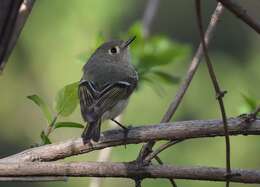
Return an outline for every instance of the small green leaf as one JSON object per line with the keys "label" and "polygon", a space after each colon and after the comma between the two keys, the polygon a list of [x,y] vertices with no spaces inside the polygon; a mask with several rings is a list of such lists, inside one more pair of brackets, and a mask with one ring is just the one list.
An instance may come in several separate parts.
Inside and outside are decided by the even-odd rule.
{"label": "small green leaf", "polygon": [[42,141],[44,145],[47,144],[51,144],[51,142],[49,138],[45,135],[44,131],[42,131],[40,136]]}
{"label": "small green leaf", "polygon": [[[154,36],[150,38],[146,40],[146,41],[143,45],[143,49],[138,49],[138,51],[137,52],[133,51],[133,56],[137,56],[135,57],[140,60],[138,60],[137,67],[146,70],[148,70],[154,67],[165,65],[182,60],[183,58],[187,56],[189,52],[189,48],[187,46],[178,44],[178,43],[172,41],[168,38],[163,36]],[[141,48],[141,47],[134,45],[133,44],[132,48]]]}
{"label": "small green leaf", "polygon": [[71,114],[76,108],[78,104],[78,82],[76,82],[66,86],[59,91],[56,97],[56,110],[60,116],[67,116]]}
{"label": "small green leaf", "polygon": [[158,76],[164,81],[166,82],[164,83],[174,84],[178,83],[180,80],[180,78],[172,75],[168,73],[162,71],[156,70],[155,70],[151,72]]}
{"label": "small green leaf", "polygon": [[251,112],[255,110],[257,106],[257,102],[256,99],[255,99],[244,94],[241,94],[243,98],[243,100],[244,100],[246,105],[249,109]]}
{"label": "small green leaf", "polygon": [[39,106],[48,122],[48,124],[51,124],[52,120],[52,116],[49,108],[46,103],[45,103],[43,99],[42,99],[37,95],[29,95],[31,96],[27,96],[27,98],[34,102],[37,106]]}
{"label": "small green leaf", "polygon": [[80,124],[81,123],[71,122],[57,122],[54,127],[55,129],[58,128],[66,127],[79,128],[84,128],[84,125]]}

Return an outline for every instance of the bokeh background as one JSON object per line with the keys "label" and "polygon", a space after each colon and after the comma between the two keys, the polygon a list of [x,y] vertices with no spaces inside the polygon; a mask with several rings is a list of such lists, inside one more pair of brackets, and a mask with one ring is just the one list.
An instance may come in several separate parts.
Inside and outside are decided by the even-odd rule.
{"label": "bokeh background", "polygon": [[[131,27],[133,23],[142,19],[147,1],[129,0],[112,0],[108,1],[98,0],[94,1],[88,0],[66,1],[58,0],[36,1],[34,7],[3,74],[0,78],[1,89],[0,94],[1,99],[0,110],[1,129],[0,133],[0,158],[23,150],[40,141],[40,131],[45,128],[46,122],[38,108],[25,97],[32,94],[37,94],[44,98],[51,106],[57,92],[65,85],[79,80],[81,76],[81,69],[84,63],[77,57],[92,49],[97,33],[102,33],[108,38],[118,38]],[[260,47],[259,36],[247,26],[230,13],[225,11],[210,46],[210,53],[222,88],[229,90],[224,100],[228,116],[236,116],[241,113],[245,102],[240,94],[246,94],[260,100],[259,76],[260,70]],[[184,60],[167,66],[167,71],[182,78],[185,74],[187,68],[199,41],[193,1],[182,1],[162,0],[159,5],[156,15],[152,23],[151,34],[163,34],[184,45],[190,46],[191,52]],[[161,84],[164,89],[163,95],[158,95],[150,85],[144,82],[142,86],[132,97],[130,103],[123,116],[123,124],[146,125],[158,123],[163,115],[178,88],[178,84],[169,86],[158,80],[157,84]],[[205,138],[185,141],[162,153],[161,157],[166,163],[183,166],[197,165],[225,167],[225,150],[223,138]],[[202,63],[180,107],[172,120],[183,120],[220,118],[220,113],[216,102],[213,89],[204,64]],[[240,136],[231,138],[231,163],[233,168],[260,168],[260,137],[254,136]],[[67,182],[33,183],[1,183],[0,186],[62,186],[66,187],[75,186],[88,186],[90,178],[72,178]],[[126,149],[122,147],[116,147],[112,149],[111,161],[131,161],[135,159],[142,145],[129,145]],[[80,136],[82,130],[72,128],[68,129],[64,128],[55,131],[50,137],[54,142]],[[239,0],[256,19],[260,20],[260,0]],[[202,187],[210,186],[214,187],[223,186],[224,183],[177,180],[179,186]],[[107,179],[102,180],[102,186],[134,186],[133,181],[128,179]],[[204,19],[206,24],[217,2],[213,1],[203,1],[203,9]],[[170,186],[169,181],[161,179],[145,179],[142,186]],[[70,158],[64,160],[89,161],[94,161],[99,151],[91,153]],[[78,108],[67,120],[82,122]],[[238,187],[249,185],[235,184],[231,184]],[[85,53],[85,59],[89,57],[88,53]]]}

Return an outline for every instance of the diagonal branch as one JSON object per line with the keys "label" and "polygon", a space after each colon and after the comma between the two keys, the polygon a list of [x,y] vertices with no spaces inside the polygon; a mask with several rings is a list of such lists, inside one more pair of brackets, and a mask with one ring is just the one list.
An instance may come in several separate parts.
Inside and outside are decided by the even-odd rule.
{"label": "diagonal branch", "polygon": [[[154,125],[148,125],[131,128],[126,139],[123,130],[110,130],[103,133],[99,142],[84,145],[81,138],[70,139],[63,142],[51,144],[29,149],[8,157],[0,159],[0,163],[7,162],[52,161],[80,154],[102,149],[108,147],[130,144],[136,144],[150,141],[167,140],[180,140],[184,139],[208,137],[222,136],[224,135],[223,128],[223,124],[222,120],[196,120],[192,121],[183,121],[171,123],[165,123]],[[252,120],[246,120],[240,117],[235,118],[229,118],[228,123],[229,135],[256,135],[260,134],[260,119]],[[244,128],[246,125],[247,129]]]}
{"label": "diagonal branch", "polygon": [[235,1],[229,0],[217,0],[217,1],[222,3],[225,8],[226,8],[234,14],[240,19],[242,20],[249,26],[253,29],[259,34],[260,34],[260,24],[259,20],[254,19],[254,18],[247,13],[247,10],[246,10],[242,7]]}
{"label": "diagonal branch", "polygon": [[[176,94],[172,102],[169,106],[161,121],[162,122],[169,122],[172,117],[175,113],[185,94],[191,82],[200,63],[200,61],[203,56],[203,51],[202,44],[200,44],[192,60],[188,70],[186,74],[186,76]],[[206,32],[205,37],[206,45],[209,45],[209,43],[212,37],[214,31],[221,15],[222,15],[223,9],[222,5],[219,3],[216,8],[213,14],[212,15],[209,25]],[[139,162],[145,159],[145,158],[151,151],[151,150],[155,143],[154,141],[150,141],[142,147],[142,148],[137,159]]]}
{"label": "diagonal branch", "polygon": [[[163,178],[170,179],[168,178],[184,179],[197,180],[220,181],[226,181],[225,172],[226,172],[224,168],[208,167],[192,166],[194,167],[181,167],[166,165],[152,165],[140,167],[139,165],[132,163],[118,163],[96,162],[63,163],[55,162],[36,162],[34,163],[30,162],[26,163],[0,163],[0,176],[4,177],[6,176],[10,177],[41,176],[56,176],[79,177],[115,177],[128,178],[132,179],[137,177],[146,178]],[[247,183],[260,183],[260,171],[255,170],[237,169],[232,169],[232,173],[239,173],[239,175],[233,176],[230,180],[234,182]]]}
{"label": "diagonal branch", "polygon": [[151,25],[155,15],[158,9],[159,3],[161,1],[157,0],[149,0],[145,9],[144,14],[142,19],[143,29],[143,33],[145,38],[146,38],[150,35]]}

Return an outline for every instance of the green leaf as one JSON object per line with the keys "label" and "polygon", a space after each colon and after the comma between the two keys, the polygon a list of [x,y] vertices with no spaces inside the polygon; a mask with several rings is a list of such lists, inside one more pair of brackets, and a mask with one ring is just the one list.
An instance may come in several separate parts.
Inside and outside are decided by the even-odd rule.
{"label": "green leaf", "polygon": [[71,122],[57,122],[54,127],[55,129],[58,128],[66,127],[79,128],[84,128],[84,125],[80,124],[81,123]]}
{"label": "green leaf", "polygon": [[59,115],[63,116],[67,116],[71,114],[76,108],[78,104],[78,82],[76,82],[66,86],[59,91],[56,97],[56,104],[55,108]]}
{"label": "green leaf", "polygon": [[180,80],[180,78],[172,75],[168,73],[162,71],[156,70],[155,70],[151,72],[158,76],[166,83],[171,84],[175,84],[179,82]]}
{"label": "green leaf", "polygon": [[243,98],[243,100],[244,100],[247,107],[249,108],[250,112],[254,111],[255,110],[257,106],[257,102],[256,99],[255,99],[244,94],[241,94]]}
{"label": "green leaf", "polygon": [[49,138],[45,135],[44,131],[42,131],[40,136],[42,141],[44,145],[47,144],[51,144],[51,142]]}
{"label": "green leaf", "polygon": [[138,39],[134,41],[135,44],[139,42],[143,42],[144,38],[143,29],[142,23],[141,22],[137,22],[133,24],[129,30],[127,34],[128,35],[126,35],[122,37],[136,36],[137,38]]}
{"label": "green leaf", "polygon": [[37,95],[29,95],[31,96],[27,96],[27,98],[34,102],[37,106],[39,106],[48,122],[48,124],[51,124],[52,120],[52,116],[49,108],[46,103],[45,103],[43,99],[42,99]]}

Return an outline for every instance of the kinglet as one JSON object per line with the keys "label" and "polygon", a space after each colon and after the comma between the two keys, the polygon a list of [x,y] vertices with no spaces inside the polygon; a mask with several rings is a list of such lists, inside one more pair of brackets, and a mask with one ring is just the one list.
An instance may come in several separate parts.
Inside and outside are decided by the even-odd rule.
{"label": "kinglet", "polygon": [[87,125],[82,134],[82,138],[84,143],[92,140],[96,142],[100,140],[100,130],[101,122],[108,119],[112,120],[123,128],[126,128],[114,120],[124,109],[127,105],[129,97],[137,86],[138,79],[138,75],[130,61],[129,46],[132,41],[134,41],[135,37],[133,37],[126,41],[118,40],[109,41],[103,44],[98,48],[97,48],[83,68],[83,75],[79,85],[79,95],[81,111],[82,116]]}

